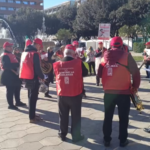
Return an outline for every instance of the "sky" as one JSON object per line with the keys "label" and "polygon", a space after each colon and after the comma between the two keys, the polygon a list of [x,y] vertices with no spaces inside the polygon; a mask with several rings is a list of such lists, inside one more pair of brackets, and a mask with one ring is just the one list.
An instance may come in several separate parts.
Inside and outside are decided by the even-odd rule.
{"label": "sky", "polygon": [[44,9],[51,7],[64,2],[69,0],[44,0]]}

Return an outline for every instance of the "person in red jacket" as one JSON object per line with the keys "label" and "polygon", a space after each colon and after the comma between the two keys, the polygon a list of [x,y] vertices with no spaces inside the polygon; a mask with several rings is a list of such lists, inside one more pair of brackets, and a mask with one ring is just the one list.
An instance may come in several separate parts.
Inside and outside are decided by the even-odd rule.
{"label": "person in red jacket", "polygon": [[28,89],[29,107],[29,115],[30,123],[36,123],[36,122],[41,120],[41,118],[37,115],[35,113],[36,109],[36,105],[38,97],[40,83],[39,85],[39,78],[43,80],[44,80],[44,76],[41,69],[40,62],[40,57],[38,51],[40,51],[42,44],[42,40],[41,40],[37,38],[33,41],[33,43],[32,45],[28,45],[25,50],[22,54],[21,58],[20,71],[20,78],[25,80],[26,88]]}
{"label": "person in red jacket", "polygon": [[83,77],[88,75],[88,71],[80,59],[74,59],[75,55],[75,47],[71,45],[67,45],[65,48],[64,53],[64,58],[60,61],[58,61],[53,64],[54,72],[56,76],[56,86],[58,98],[59,115],[60,121],[60,128],[59,135],[62,141],[66,141],[66,136],[68,132],[69,115],[69,111],[71,111],[72,122],[71,125],[71,132],[73,140],[73,142],[77,142],[84,139],[84,137],[81,133],[81,109],[82,99],[83,81]]}
{"label": "person in red jacket", "polygon": [[[20,100],[21,81],[19,78],[18,73],[19,67],[19,63],[15,55],[13,53],[12,55],[13,48],[13,44],[8,42],[5,42],[3,45],[4,52],[2,53],[1,58],[1,68],[2,72],[1,79],[1,83],[6,86],[7,91],[6,92],[7,101],[9,106],[8,105],[8,109],[12,109],[17,110],[18,108],[17,106],[24,106],[27,104],[22,103]],[[15,96],[16,103],[16,107],[13,102],[13,96]]]}
{"label": "person in red jacket", "polygon": [[[104,55],[103,60],[100,65],[98,73],[99,77],[102,78],[102,83],[104,91],[105,92],[104,99],[105,115],[103,127],[104,139],[104,145],[106,146],[110,146],[112,127],[112,120],[116,104],[118,106],[119,122],[119,133],[120,147],[124,147],[129,143],[127,139],[128,135],[128,131],[127,131],[129,119],[130,103],[130,97],[131,93],[135,94],[137,91],[139,87],[140,83],[140,73],[136,63],[130,53],[125,52],[123,51],[122,50],[123,43],[121,38],[119,37],[113,37],[111,41],[111,48],[110,50],[105,52]],[[132,76],[133,81],[131,84],[131,77]]]}

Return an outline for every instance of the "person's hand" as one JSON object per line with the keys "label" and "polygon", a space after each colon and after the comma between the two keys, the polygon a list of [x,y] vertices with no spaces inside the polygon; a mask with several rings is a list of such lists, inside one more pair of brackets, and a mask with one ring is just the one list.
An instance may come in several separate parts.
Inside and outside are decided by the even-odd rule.
{"label": "person's hand", "polygon": [[130,88],[132,89],[130,89],[132,94],[135,95],[137,92],[139,90],[133,87]]}

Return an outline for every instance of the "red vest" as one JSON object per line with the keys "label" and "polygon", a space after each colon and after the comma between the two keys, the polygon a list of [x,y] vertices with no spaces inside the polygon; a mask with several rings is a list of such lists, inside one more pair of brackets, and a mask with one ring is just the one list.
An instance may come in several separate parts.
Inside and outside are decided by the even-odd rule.
{"label": "red vest", "polygon": [[56,81],[57,95],[62,96],[67,96],[71,97],[76,96],[82,93],[83,87],[82,67],[82,63],[81,60],[75,59],[71,61],[67,61],[65,62],[59,61],[53,64],[54,70],[56,77]]}
{"label": "red vest", "polygon": [[[7,55],[9,58],[11,63],[18,63],[18,60],[17,60],[15,55],[11,53],[2,53],[1,57],[4,57],[2,56]],[[2,71],[3,70],[4,70],[1,62],[0,63]]]}
{"label": "red vest", "polygon": [[[131,79],[129,71],[125,67],[120,65],[116,63],[110,65],[109,62],[105,62],[105,59],[101,60],[103,61],[104,67],[102,75],[102,79],[103,89],[106,90],[128,90],[131,86]],[[123,65],[128,66],[128,53],[124,53],[122,57],[118,62],[119,63]]]}
{"label": "red vest", "polygon": [[126,52],[128,52],[128,46],[124,45],[123,46],[123,50]]}
{"label": "red vest", "polygon": [[20,73],[19,77],[22,79],[33,79],[34,77],[34,69],[33,58],[35,53],[39,54],[36,52],[23,52],[21,58],[20,69]]}

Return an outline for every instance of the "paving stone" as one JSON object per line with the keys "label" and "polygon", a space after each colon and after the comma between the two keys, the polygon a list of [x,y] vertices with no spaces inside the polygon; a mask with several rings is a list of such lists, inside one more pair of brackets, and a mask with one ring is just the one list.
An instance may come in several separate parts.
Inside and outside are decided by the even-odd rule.
{"label": "paving stone", "polygon": [[58,146],[65,150],[74,150],[81,149],[83,147],[76,144],[64,142],[62,143]]}
{"label": "paving stone", "polygon": [[1,137],[0,135],[0,142],[2,142],[6,140],[7,138],[7,136],[6,135],[2,135]]}
{"label": "paving stone", "polygon": [[24,131],[14,131],[12,132],[7,134],[7,136],[9,139],[14,138],[19,138],[24,137],[27,133]]}
{"label": "paving stone", "polygon": [[10,117],[2,119],[2,122],[11,122],[15,121],[19,119],[18,117]]}
{"label": "paving stone", "polygon": [[12,148],[10,149],[0,149],[3,150],[17,150],[17,148]]}
{"label": "paving stone", "polygon": [[21,145],[18,147],[16,148],[19,150],[40,150],[43,146],[38,142],[34,142],[32,143],[25,143]]}
{"label": "paving stone", "polygon": [[27,118],[28,119],[22,118],[24,119],[20,119],[14,122],[17,124],[25,124],[29,123],[29,119]]}
{"label": "paving stone", "polygon": [[39,150],[65,150],[63,149],[59,146],[46,146],[48,147],[44,147]]}
{"label": "paving stone", "polygon": [[63,142],[59,139],[61,138],[55,137],[48,137],[44,139],[39,142],[44,146],[51,146],[58,145]]}
{"label": "paving stone", "polygon": [[33,124],[19,124],[21,125],[16,125],[10,128],[12,132],[13,131],[19,131],[26,130],[26,129],[36,126]]}
{"label": "paving stone", "polygon": [[15,148],[19,146],[25,142],[21,139],[9,139],[7,140],[6,140],[0,143],[0,148],[2,149],[6,149],[9,148],[7,149],[11,148]]}
{"label": "paving stone", "polygon": [[12,131],[8,128],[4,128],[6,129],[0,129],[0,136],[5,135],[10,132]]}
{"label": "paving stone", "polygon": [[23,137],[24,141],[28,142],[32,142],[41,141],[43,139],[47,137],[53,137],[51,136],[57,137],[58,135],[58,131],[50,129],[45,131],[41,133],[39,133],[29,134]]}
{"label": "paving stone", "polygon": [[3,122],[5,123],[0,123],[0,128],[4,128],[2,129],[7,128],[9,128],[16,125],[15,124],[14,122],[8,122],[10,123],[6,122]]}
{"label": "paving stone", "polygon": [[40,126],[34,126],[36,127],[32,127],[26,130],[28,131],[25,131],[29,134],[34,133],[41,133],[48,129],[49,128],[45,128]]}

